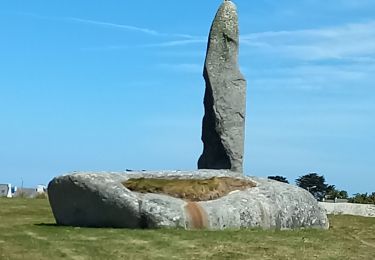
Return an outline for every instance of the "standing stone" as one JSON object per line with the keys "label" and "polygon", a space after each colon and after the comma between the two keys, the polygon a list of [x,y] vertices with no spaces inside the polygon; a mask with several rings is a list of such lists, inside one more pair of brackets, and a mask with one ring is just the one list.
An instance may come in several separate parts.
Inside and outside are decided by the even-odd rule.
{"label": "standing stone", "polygon": [[238,63],[239,40],[238,19],[237,10],[235,4],[230,1],[225,0],[219,9],[213,22],[210,32],[203,76],[206,82],[206,87],[204,99],[205,113],[203,120],[202,135],[202,140],[204,144],[204,148],[203,153],[198,161],[198,169],[228,169],[238,172],[243,172],[244,134],[246,99],[246,81],[240,71]]}

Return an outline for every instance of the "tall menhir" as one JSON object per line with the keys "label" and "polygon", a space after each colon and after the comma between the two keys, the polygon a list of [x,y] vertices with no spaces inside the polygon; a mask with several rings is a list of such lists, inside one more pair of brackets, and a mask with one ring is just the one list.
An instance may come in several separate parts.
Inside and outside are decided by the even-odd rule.
{"label": "tall menhir", "polygon": [[198,169],[229,169],[236,172],[243,172],[244,137],[245,123],[246,97],[246,81],[240,71],[238,63],[239,39],[238,19],[237,10],[235,4],[230,1],[225,0],[219,9],[211,26],[203,75],[206,82],[206,87],[204,99],[205,114],[203,119],[202,134],[202,139],[204,146],[203,153],[198,161]]}

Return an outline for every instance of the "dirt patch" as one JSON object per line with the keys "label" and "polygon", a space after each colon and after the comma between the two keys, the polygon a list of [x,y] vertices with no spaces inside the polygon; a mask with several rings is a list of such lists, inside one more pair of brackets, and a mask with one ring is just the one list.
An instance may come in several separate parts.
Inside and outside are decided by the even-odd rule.
{"label": "dirt patch", "polygon": [[214,177],[209,179],[170,179],[148,178],[130,179],[123,183],[125,187],[132,191],[143,193],[153,193],[164,194],[190,201],[205,201],[217,199],[226,195],[233,191],[239,190],[243,190],[257,186],[254,182],[247,180],[228,177]]}

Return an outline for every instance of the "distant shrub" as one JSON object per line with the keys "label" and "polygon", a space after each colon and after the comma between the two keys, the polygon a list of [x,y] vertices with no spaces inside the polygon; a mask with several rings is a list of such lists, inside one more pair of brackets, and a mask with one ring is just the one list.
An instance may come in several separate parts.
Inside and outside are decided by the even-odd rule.
{"label": "distant shrub", "polygon": [[35,199],[47,199],[48,197],[47,193],[38,193],[35,197]]}
{"label": "distant shrub", "polygon": [[21,191],[17,193],[17,197],[20,198],[27,198],[27,194],[25,192]]}
{"label": "distant shrub", "polygon": [[353,203],[366,204],[375,204],[375,192],[373,192],[373,193],[369,195],[368,193],[361,194],[359,193],[355,194],[354,197],[350,198],[349,201],[349,202]]}

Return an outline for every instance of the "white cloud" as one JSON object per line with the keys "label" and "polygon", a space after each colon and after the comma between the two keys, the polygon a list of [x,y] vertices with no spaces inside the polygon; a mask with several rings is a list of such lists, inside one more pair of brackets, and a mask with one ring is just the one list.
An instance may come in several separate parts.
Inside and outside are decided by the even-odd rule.
{"label": "white cloud", "polygon": [[156,30],[133,25],[116,23],[110,22],[102,21],[72,17],[55,17],[43,16],[38,14],[30,13],[19,12],[18,15],[27,16],[38,19],[46,20],[50,20],[79,23],[90,25],[103,27],[122,30],[138,32],[146,34],[153,36],[162,36],[182,38],[187,39],[192,39],[196,37],[188,34],[184,34],[176,33],[178,34],[160,32]]}
{"label": "white cloud", "polygon": [[296,58],[304,60],[340,59],[355,57],[365,57],[371,55],[375,55],[375,21],[370,21],[364,23],[348,24],[341,26],[329,28],[288,31],[272,31],[249,34],[241,36],[241,43],[246,47],[258,49],[253,51],[263,51],[273,55],[277,54],[291,58]]}
{"label": "white cloud", "polygon": [[194,37],[196,38],[193,38],[185,40],[175,40],[163,42],[158,43],[150,44],[143,45],[143,47],[172,47],[189,45],[194,44],[204,43],[208,40],[198,37]]}
{"label": "white cloud", "polygon": [[[375,20],[366,22],[347,24],[340,26],[325,28],[284,31],[269,31],[241,35],[241,47],[245,54],[247,51],[256,52],[263,52],[270,55],[281,55],[290,58],[296,58],[304,60],[337,59],[367,57],[370,55],[375,55]],[[173,39],[132,47],[153,47],[157,48],[168,47],[174,47],[205,43],[207,42],[207,37],[197,36],[180,33],[164,33],[153,29],[133,25],[116,23],[73,17],[50,17],[29,13],[19,13],[19,14],[41,19],[79,23],[89,25],[128,31],[138,32],[152,36],[164,37],[168,37]],[[92,50],[118,50],[127,48],[133,46],[125,46],[120,44],[116,46],[110,46],[86,48]],[[361,1],[344,0],[340,0],[348,4],[354,4]]]}
{"label": "white cloud", "polygon": [[117,29],[123,29],[123,30],[139,32],[153,36],[158,36],[173,37],[186,39],[188,40],[181,40],[181,42],[185,41],[189,42],[189,41],[193,42],[196,37],[188,34],[184,34],[176,33],[178,34],[171,33],[167,33],[159,32],[159,31],[148,28],[144,28],[132,25],[119,24],[115,23],[99,21],[94,20],[84,19],[72,17],[65,17],[61,19],[68,21],[75,22],[92,25],[96,26],[100,26],[112,28]]}
{"label": "white cloud", "polygon": [[295,90],[297,89],[307,91],[317,91],[330,89],[333,90],[339,90],[352,88],[361,89],[372,87],[374,82],[373,77],[375,73],[375,63],[369,64],[354,63],[356,64],[336,65],[297,65],[286,68],[280,68],[269,70],[265,69],[256,71],[254,76],[249,78],[249,82],[257,89],[262,90],[287,89]]}
{"label": "white cloud", "polygon": [[[251,68],[249,80],[253,87],[260,90],[271,90],[284,89],[311,91],[323,91],[327,90],[340,91],[357,89],[368,90],[375,84],[373,76],[375,72],[375,21],[362,22],[327,28],[285,31],[274,31],[246,34],[241,37],[242,49],[241,47],[242,62],[245,66]],[[253,59],[250,62],[242,57],[251,55]],[[263,62],[259,66],[255,60]],[[275,61],[279,63],[284,65],[274,65]]]}
{"label": "white cloud", "polygon": [[85,19],[70,17],[64,17],[63,20],[80,23],[106,27],[131,31],[135,31],[155,36],[164,36],[165,34],[158,32],[158,31],[146,28],[138,27],[137,26],[120,24],[107,22],[97,21],[93,20]]}

